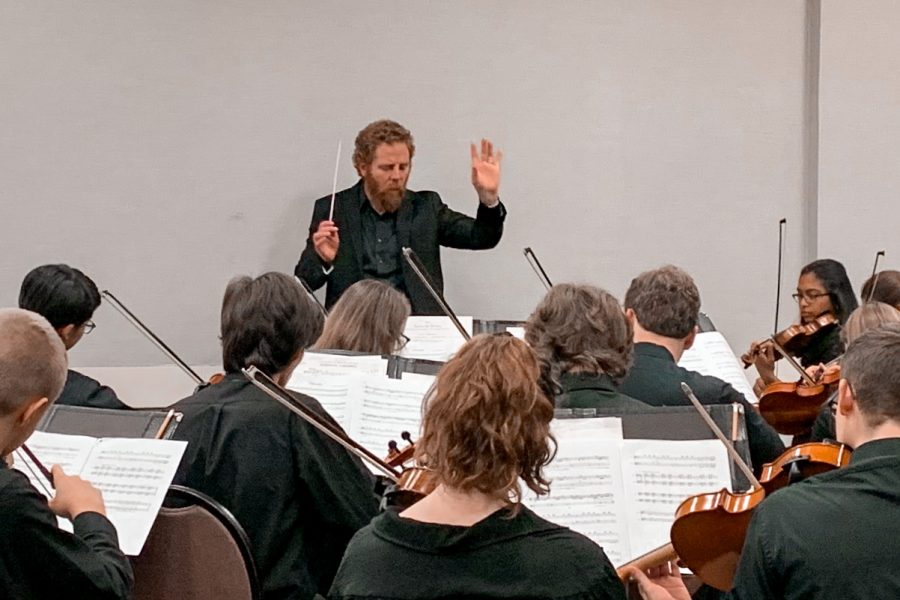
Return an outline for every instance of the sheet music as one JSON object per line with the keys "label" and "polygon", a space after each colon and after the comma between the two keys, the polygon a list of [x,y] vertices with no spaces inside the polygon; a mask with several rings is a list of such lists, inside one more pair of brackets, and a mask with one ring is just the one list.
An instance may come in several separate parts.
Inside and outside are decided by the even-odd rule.
{"label": "sheet music", "polygon": [[134,556],[139,554],[147,538],[183,455],[188,442],[180,441],[133,438],[107,438],[98,440],[81,473],[81,477],[89,481],[102,492],[108,518],[115,526],[118,533],[120,546],[125,555]]}
{"label": "sheet music", "polygon": [[583,534],[601,546],[614,565],[625,562],[629,554],[627,524],[620,511],[626,505],[620,464],[621,419],[615,418],[554,419],[551,428],[558,444],[557,455],[544,472],[550,480],[550,494],[542,497],[529,493],[531,508],[542,517]]}
{"label": "sheet music", "polygon": [[[102,492],[108,518],[116,528],[120,547],[125,554],[135,556],[139,554],[147,538],[180,462],[187,442],[181,441],[133,438],[96,438],[35,431],[27,442],[30,449],[48,469],[58,463],[67,475],[78,475],[91,483]],[[44,493],[43,487],[34,481],[34,475],[16,460],[16,467],[26,474],[39,492]],[[73,527],[69,520],[58,518],[60,528],[72,533]],[[17,457],[32,465],[32,470],[37,473],[37,469],[24,453],[17,453]]]}
{"label": "sheet music", "polygon": [[402,380],[366,378],[363,382],[358,410],[351,418],[349,433],[359,443],[377,455],[387,454],[389,440],[395,440],[402,444],[400,434],[404,431],[410,432],[414,439],[418,438],[421,423],[423,398],[433,383],[424,377]]}
{"label": "sheet music", "polygon": [[[453,356],[456,352],[466,341],[450,319],[445,316],[412,316],[407,319],[404,333],[410,340],[406,346],[400,351],[399,355],[410,358],[416,358],[440,361],[446,361]],[[470,336],[473,329],[473,317],[457,317]]]}
{"label": "sheet music", "polygon": [[351,356],[320,353],[306,353],[285,387],[290,390],[296,391],[314,397],[336,421],[349,433],[350,421],[349,406],[361,393],[361,379],[367,376],[386,377],[387,360],[378,355]]}
{"label": "sheet music", "polygon": [[[627,514],[631,556],[629,560],[667,543],[676,509],[688,496],[719,491],[723,488],[731,490],[731,477],[727,452],[719,440],[692,440],[682,441],[660,440],[626,440],[623,445],[621,455],[625,495],[629,503]],[[610,558],[615,565],[621,564]]]}
{"label": "sheet music", "polygon": [[331,377],[341,377],[349,375],[384,375],[387,371],[387,360],[378,355],[345,355],[314,352],[305,352],[300,363],[294,371],[287,386],[291,390],[305,382],[322,376]]}
{"label": "sheet music", "polygon": [[698,372],[704,375],[713,376],[728,382],[750,402],[756,404],[758,400],[744,373],[742,366],[725,338],[719,331],[697,333],[693,346],[685,352],[678,364],[686,369]]}

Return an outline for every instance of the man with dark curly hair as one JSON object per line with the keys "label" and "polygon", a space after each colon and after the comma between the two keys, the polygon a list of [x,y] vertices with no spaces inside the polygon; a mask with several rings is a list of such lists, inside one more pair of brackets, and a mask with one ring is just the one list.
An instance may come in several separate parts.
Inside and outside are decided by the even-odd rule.
{"label": "man with dark curly hair", "polygon": [[315,290],[326,284],[326,307],[330,308],[347,288],[361,279],[376,279],[386,282],[410,297],[413,314],[439,314],[441,310],[433,298],[404,262],[401,252],[404,247],[410,247],[419,257],[441,292],[444,287],[440,261],[440,246],[476,250],[494,248],[501,238],[506,211],[499,199],[500,167],[502,153],[484,138],[479,147],[471,144],[471,179],[479,199],[479,206],[475,219],[454,211],[445,205],[438,194],[432,191],[412,191],[407,189],[415,147],[411,133],[400,124],[389,120],[380,120],[370,124],[360,131],[356,139],[353,163],[360,177],[357,184],[334,195],[333,213],[331,195],[316,200],[306,246],[293,272]]}

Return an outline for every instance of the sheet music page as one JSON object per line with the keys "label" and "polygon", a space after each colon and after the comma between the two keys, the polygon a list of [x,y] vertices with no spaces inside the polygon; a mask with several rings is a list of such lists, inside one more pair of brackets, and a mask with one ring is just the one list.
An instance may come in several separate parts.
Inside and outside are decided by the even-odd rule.
{"label": "sheet music page", "polygon": [[553,420],[551,427],[558,444],[557,455],[544,471],[550,482],[550,495],[539,497],[530,492],[525,496],[526,502],[533,510],[544,518],[583,534],[601,546],[613,564],[618,565],[626,561],[630,555],[627,522],[623,513],[626,506],[620,462],[621,419],[585,418]]}
{"label": "sheet music page", "polygon": [[409,431],[415,441],[419,435],[424,397],[434,379],[421,376],[408,380],[365,378],[362,383],[359,409],[353,416],[353,431],[357,433],[356,441],[378,456],[387,455],[388,441],[393,440],[398,442],[401,446],[405,445],[401,438],[401,432]]}
{"label": "sheet music page", "polygon": [[90,482],[102,492],[108,518],[115,526],[118,533],[120,547],[126,555],[135,556],[139,554],[147,538],[180,462],[188,442],[181,441],[148,439],[107,438],[98,440],[80,475]]}
{"label": "sheet music page", "polygon": [[660,440],[625,440],[622,444],[621,461],[625,496],[628,500],[627,519],[631,545],[631,555],[625,558],[631,560],[670,541],[670,531],[677,508],[688,496],[719,491],[723,488],[731,490],[731,478],[727,452],[719,440],[694,440],[682,441]]}
{"label": "sheet music page", "polygon": [[[410,341],[400,352],[400,356],[440,361],[447,361],[466,341],[449,318],[445,316],[410,316],[407,321],[404,332]],[[473,329],[473,317],[457,317],[470,336]]]}
{"label": "sheet music page", "polygon": [[755,405],[758,401],[746,377],[744,369],[725,338],[720,332],[704,332],[698,334],[692,347],[685,351],[678,365],[686,369],[698,372],[704,375],[713,376],[728,382],[750,402]]}
{"label": "sheet music page", "polygon": [[[44,466],[50,470],[55,463],[59,465],[67,475],[80,474],[97,439],[92,437],[34,431],[25,443]],[[41,486],[35,483],[31,473],[20,461],[31,465],[34,472],[39,473],[38,469],[20,448],[15,454],[15,467],[27,475],[38,490],[42,490]]]}
{"label": "sheet music page", "polygon": [[293,376],[285,388],[299,392],[315,398],[330,415],[338,422],[348,435],[356,439],[356,433],[352,428],[353,420],[352,415],[360,397],[364,379],[364,375],[348,372],[343,375],[322,374],[301,381]]}

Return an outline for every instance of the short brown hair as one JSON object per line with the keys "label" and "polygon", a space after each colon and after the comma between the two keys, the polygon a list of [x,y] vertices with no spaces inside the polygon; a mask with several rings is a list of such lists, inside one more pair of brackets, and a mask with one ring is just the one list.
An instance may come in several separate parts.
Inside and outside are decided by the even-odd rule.
{"label": "short brown hair", "polygon": [[441,370],[425,403],[421,437],[416,446],[417,456],[422,463],[436,472],[439,481],[449,487],[465,491],[475,490],[511,502],[515,511],[521,499],[520,478],[536,494],[546,494],[550,483],[543,477],[543,468],[551,461],[555,451],[555,441],[550,432],[550,422],[553,417],[553,403],[539,385],[540,371],[535,353],[526,343],[507,334],[478,335],[468,341]]}
{"label": "short brown hair", "polygon": [[845,345],[853,341],[866,331],[889,323],[900,322],[900,311],[888,304],[873,301],[864,304],[852,312],[847,320],[841,328],[841,336]]}
{"label": "short brown hair", "polygon": [[324,329],[314,347],[320,349],[345,350],[373,354],[392,354],[398,350],[398,343],[411,310],[409,301],[404,295],[389,285],[379,280],[364,279],[350,286],[341,296],[330,312],[325,322]]}
{"label": "short brown hair", "polygon": [[51,403],[56,401],[65,384],[67,376],[67,357],[65,347],[60,337],[48,321],[36,313],[20,309],[0,309],[0,416],[8,415],[27,402],[47,397]]}
{"label": "short brown hair", "polygon": [[299,352],[309,347],[321,332],[323,320],[321,312],[309,297],[298,281],[284,273],[270,272],[253,279],[247,276],[235,277],[228,285],[224,295],[221,313],[221,334],[224,370],[229,373],[236,372],[253,365],[268,375],[273,376],[288,367]]}
{"label": "short brown hair", "polygon": [[849,383],[861,412],[870,426],[877,426],[888,420],[900,421],[900,323],[891,323],[865,332],[850,343],[841,361],[841,376]]}
{"label": "short brown hair", "polygon": [[633,334],[632,327],[617,299],[603,289],[588,285],[558,284],[552,287],[527,320],[525,327],[525,338],[535,351],[544,367],[548,365],[554,378],[568,371],[606,374],[619,383],[626,376],[631,364],[633,351]]}
{"label": "short brown hair", "polygon": [[864,284],[861,291],[861,299],[865,302],[870,300],[884,303],[900,309],[900,271],[894,270],[884,270],[870,277]]}
{"label": "short brown hair", "polygon": [[624,300],[624,308],[633,310],[640,325],[646,330],[661,336],[677,339],[685,338],[693,331],[698,322],[701,303],[699,291],[690,275],[681,269],[672,265],[669,265],[642,273],[632,280]]}
{"label": "short brown hair", "polygon": [[358,133],[355,142],[355,147],[352,159],[355,168],[359,171],[361,166],[371,164],[377,147],[382,144],[405,143],[409,151],[410,159],[412,159],[415,151],[414,139],[410,131],[395,121],[384,119],[369,124]]}

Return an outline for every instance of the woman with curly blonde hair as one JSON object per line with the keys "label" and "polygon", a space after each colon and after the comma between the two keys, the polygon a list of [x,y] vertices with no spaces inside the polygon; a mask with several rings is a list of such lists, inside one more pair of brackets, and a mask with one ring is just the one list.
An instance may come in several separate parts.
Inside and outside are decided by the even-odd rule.
{"label": "woman with curly blonde hair", "polygon": [[523,504],[522,484],[536,495],[547,494],[550,484],[542,471],[555,454],[555,441],[550,432],[554,404],[540,385],[541,372],[535,352],[525,343],[506,334],[477,336],[468,342],[442,369],[425,404],[421,436],[416,449],[419,463],[432,470],[440,485],[430,494],[400,514],[388,511],[378,516],[351,541],[328,596],[335,599],[366,598],[421,599],[459,597],[520,598],[624,599],[624,589],[602,549],[580,534],[542,519]]}

